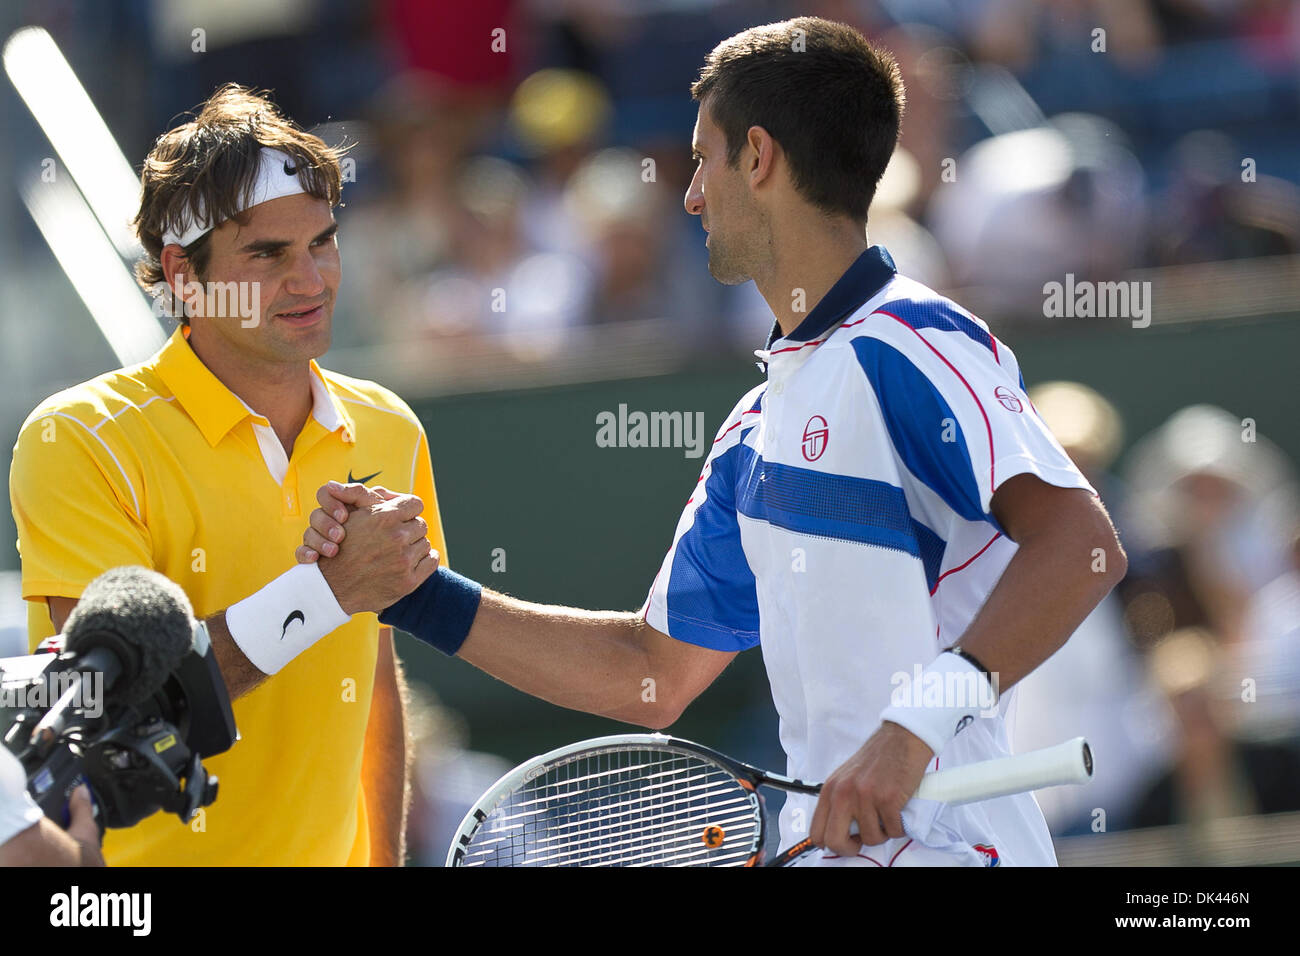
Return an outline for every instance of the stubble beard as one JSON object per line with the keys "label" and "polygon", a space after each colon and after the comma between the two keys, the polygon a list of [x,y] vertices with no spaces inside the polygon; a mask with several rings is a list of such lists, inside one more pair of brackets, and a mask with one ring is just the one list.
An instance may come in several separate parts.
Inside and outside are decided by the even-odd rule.
{"label": "stubble beard", "polygon": [[710,236],[708,265],[710,273],[721,284],[732,286],[742,284],[752,279],[752,271],[743,252],[731,247],[714,231]]}

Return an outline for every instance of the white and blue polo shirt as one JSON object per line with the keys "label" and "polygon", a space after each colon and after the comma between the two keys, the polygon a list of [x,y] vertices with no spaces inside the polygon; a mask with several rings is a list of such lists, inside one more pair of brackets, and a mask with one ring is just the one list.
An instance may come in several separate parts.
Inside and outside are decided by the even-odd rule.
{"label": "white and blue polo shirt", "polygon": [[[1031,406],[1015,356],[975,316],[921,284],[899,275],[886,250],[874,245],[860,256],[795,331],[757,354],[767,362],[767,381],[744,396],[721,426],[642,612],[650,626],[679,640],[727,652],[762,646],[791,776],[824,781],[876,731],[899,674],[913,674],[962,636],[1017,549],[990,512],[991,496],[1005,480],[1027,471],[1054,485],[1092,490]],[[1032,795],[1023,794],[960,807],[933,804],[934,843],[974,860],[1029,865],[1055,864],[1048,830]],[[950,743],[936,760],[942,769],[1011,753],[1004,720],[1014,693],[1005,693],[997,717],[979,720]],[[817,798],[790,796],[781,815],[782,847],[805,837]],[[888,865],[911,852],[904,838],[863,852],[873,862]]]}

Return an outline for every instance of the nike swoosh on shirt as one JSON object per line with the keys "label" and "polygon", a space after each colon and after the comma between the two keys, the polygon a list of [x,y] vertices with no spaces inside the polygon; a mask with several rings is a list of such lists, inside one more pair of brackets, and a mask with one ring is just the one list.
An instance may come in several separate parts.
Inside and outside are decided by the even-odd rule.
{"label": "nike swoosh on shirt", "polygon": [[383,471],[377,471],[370,475],[359,478],[354,478],[349,468],[348,477],[348,483],[358,483],[365,484],[370,480],[378,476]]}

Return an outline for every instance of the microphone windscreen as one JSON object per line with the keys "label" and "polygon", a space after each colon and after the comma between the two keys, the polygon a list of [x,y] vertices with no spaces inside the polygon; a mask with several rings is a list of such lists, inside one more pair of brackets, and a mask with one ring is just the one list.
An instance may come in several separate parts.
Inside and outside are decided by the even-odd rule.
{"label": "microphone windscreen", "polygon": [[140,704],[159,689],[192,646],[194,621],[189,600],[181,588],[162,574],[139,566],[124,566],[109,570],[91,581],[68,618],[64,628],[65,650],[80,655],[100,646],[115,651],[121,660],[123,672],[114,686],[114,696],[127,705]]}

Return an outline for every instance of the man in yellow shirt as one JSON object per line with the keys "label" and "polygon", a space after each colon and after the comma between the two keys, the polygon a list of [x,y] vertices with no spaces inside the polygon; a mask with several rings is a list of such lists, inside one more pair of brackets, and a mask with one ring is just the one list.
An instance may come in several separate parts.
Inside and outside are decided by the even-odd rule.
{"label": "man in yellow shirt", "polygon": [[[209,627],[242,739],[206,766],[220,777],[220,798],[187,826],[162,813],[105,838],[104,857],[115,865],[400,865],[403,857],[406,760],[401,678],[389,629],[381,629],[375,614],[434,573],[444,545],[426,436],[416,417],[397,396],[377,385],[323,371],[313,360],[327,352],[341,268],[332,211],[342,191],[339,155],[245,88],[219,89],[194,119],[161,136],[144,163],[142,201],[135,224],[147,257],[136,267],[139,280],[184,314],[181,326],[154,358],[54,394],[28,417],[14,451],[11,486],[32,646],[61,627],[87,584],[107,568],[128,564],[151,567],[179,583]],[[302,574],[293,555],[318,485],[345,480],[381,481],[396,495],[348,517],[348,534],[365,533],[367,553]]]}

